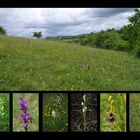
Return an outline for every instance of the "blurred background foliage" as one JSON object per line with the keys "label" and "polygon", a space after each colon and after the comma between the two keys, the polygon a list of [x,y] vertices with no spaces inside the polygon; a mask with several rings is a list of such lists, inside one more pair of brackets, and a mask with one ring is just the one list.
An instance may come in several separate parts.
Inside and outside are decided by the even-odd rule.
{"label": "blurred background foliage", "polygon": [[138,93],[132,93],[129,95],[130,103],[130,114],[129,112],[130,116],[129,115],[130,118],[130,131],[140,131],[140,94]]}
{"label": "blurred background foliage", "polygon": [[10,119],[10,109],[9,106],[10,108],[9,104],[10,106],[9,98],[10,94],[8,93],[0,93],[0,131],[9,131],[10,127],[9,129],[10,125],[9,127]]}

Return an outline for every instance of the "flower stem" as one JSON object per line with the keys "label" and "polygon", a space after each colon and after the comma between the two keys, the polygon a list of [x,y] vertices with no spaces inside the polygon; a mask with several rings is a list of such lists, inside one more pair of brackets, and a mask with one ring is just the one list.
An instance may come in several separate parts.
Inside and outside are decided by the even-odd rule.
{"label": "flower stem", "polygon": [[27,128],[25,128],[25,131],[28,132]]}
{"label": "flower stem", "polygon": [[83,121],[84,125],[84,133],[86,130],[86,113],[87,112],[83,113],[84,123]]}

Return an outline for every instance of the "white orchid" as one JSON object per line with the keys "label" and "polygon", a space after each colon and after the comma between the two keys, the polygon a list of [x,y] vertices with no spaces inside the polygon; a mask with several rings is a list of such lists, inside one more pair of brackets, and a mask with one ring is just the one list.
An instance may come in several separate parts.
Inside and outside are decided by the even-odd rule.
{"label": "white orchid", "polygon": [[84,94],[83,97],[84,103],[86,100],[86,94]]}
{"label": "white orchid", "polygon": [[82,111],[84,114],[87,110],[87,106],[84,106],[82,110]]}
{"label": "white orchid", "polygon": [[55,118],[56,116],[56,111],[54,110],[52,110],[52,117]]}

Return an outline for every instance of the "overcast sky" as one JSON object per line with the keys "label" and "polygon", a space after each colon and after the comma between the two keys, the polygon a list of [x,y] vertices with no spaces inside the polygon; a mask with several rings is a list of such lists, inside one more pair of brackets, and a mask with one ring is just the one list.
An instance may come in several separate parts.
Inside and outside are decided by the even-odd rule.
{"label": "overcast sky", "polygon": [[89,33],[95,31],[105,30],[109,28],[114,28],[118,29],[124,25],[128,23],[127,17],[132,15],[134,12],[133,13],[133,8],[0,8],[0,26],[3,26],[6,30],[8,35],[20,36],[27,37],[32,37],[34,31],[42,31],[43,35],[43,37],[50,36],[59,36],[72,35],[76,35],[85,33]]}

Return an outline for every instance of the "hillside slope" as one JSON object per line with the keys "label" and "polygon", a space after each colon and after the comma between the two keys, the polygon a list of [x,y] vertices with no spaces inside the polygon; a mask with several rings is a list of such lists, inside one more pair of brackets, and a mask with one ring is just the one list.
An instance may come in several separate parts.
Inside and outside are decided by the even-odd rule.
{"label": "hillside slope", "polygon": [[61,42],[55,41],[35,40],[23,38],[0,36],[0,90],[140,90],[140,60],[126,53],[122,52],[106,50],[98,49],[94,50],[93,48],[80,46]]}

